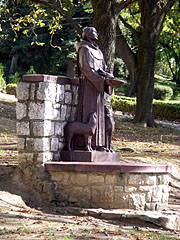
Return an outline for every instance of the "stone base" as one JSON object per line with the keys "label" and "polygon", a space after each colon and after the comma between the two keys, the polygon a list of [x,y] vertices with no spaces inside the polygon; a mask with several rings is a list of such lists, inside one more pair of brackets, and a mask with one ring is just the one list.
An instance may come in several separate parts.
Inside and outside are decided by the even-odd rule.
{"label": "stone base", "polygon": [[171,172],[171,166],[163,164],[128,164],[101,162],[74,162],[63,161],[59,162],[45,162],[45,168],[49,173],[53,182],[54,182],[56,187],[55,194],[60,206],[74,206],[79,207],[86,206],[90,208],[121,209],[148,210],[156,211],[167,208],[168,204],[169,190],[169,172]]}
{"label": "stone base", "polygon": [[64,151],[60,152],[60,160],[63,161],[83,162],[119,162],[120,160],[120,155],[119,153],[109,152],[105,152],[95,151],[91,152],[83,151]]}

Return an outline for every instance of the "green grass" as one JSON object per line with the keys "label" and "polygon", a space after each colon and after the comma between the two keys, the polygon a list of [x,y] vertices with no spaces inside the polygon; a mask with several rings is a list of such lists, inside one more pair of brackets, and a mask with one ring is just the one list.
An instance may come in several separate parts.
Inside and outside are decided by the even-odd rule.
{"label": "green grass", "polygon": [[137,237],[137,239],[144,239],[159,240],[176,240],[178,239],[175,235],[174,237],[174,233],[168,232],[170,233],[165,233],[155,232],[143,230],[142,231],[136,230],[132,230],[130,231],[132,235],[136,235]]}
{"label": "green grass", "polygon": [[32,230],[27,228],[19,228],[15,230],[12,230],[4,228],[5,229],[0,229],[0,235],[4,235],[17,234],[17,233],[22,234],[22,233],[27,234],[32,233]]}

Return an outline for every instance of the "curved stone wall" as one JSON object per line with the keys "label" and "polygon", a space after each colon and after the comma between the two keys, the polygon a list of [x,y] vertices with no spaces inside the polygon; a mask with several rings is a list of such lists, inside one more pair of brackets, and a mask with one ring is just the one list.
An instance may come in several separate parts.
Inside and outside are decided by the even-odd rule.
{"label": "curved stone wall", "polygon": [[134,164],[112,164],[107,162],[105,163],[58,163],[53,162],[44,164],[49,172],[53,181],[55,182],[56,188],[56,195],[58,200],[61,204],[61,206],[70,206],[68,205],[83,207],[104,208],[113,209],[111,208],[144,210],[158,210],[167,207],[169,194],[168,188],[169,180],[169,176],[168,172],[171,171],[171,167],[167,167],[166,165]]}

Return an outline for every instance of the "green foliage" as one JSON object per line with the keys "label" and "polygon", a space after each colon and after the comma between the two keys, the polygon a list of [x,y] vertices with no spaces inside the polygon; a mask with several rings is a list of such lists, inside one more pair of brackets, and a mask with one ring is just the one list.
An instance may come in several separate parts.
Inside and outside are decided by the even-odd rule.
{"label": "green foliage", "polygon": [[14,79],[13,83],[18,84],[16,83],[20,82],[20,76],[18,72],[17,71],[14,75]]}
{"label": "green foliage", "polygon": [[119,77],[127,78],[128,74],[126,67],[122,59],[121,59],[117,57],[116,57],[114,61],[114,76]]}
{"label": "green foliage", "polygon": [[154,100],[153,103],[153,113],[154,117],[159,118],[167,119],[172,120],[177,119],[175,120],[180,120],[180,102],[178,101],[171,101],[165,102],[167,101]]}
{"label": "green foliage", "polygon": [[173,91],[171,87],[159,85],[155,85],[154,88],[154,98],[158,100],[166,100],[171,99],[172,95],[173,95]]}
{"label": "green foliage", "polygon": [[5,91],[6,87],[6,82],[4,76],[4,68],[1,62],[0,64],[0,92],[1,90]]}
{"label": "green foliage", "polygon": [[[180,102],[178,101],[171,101],[165,102],[167,101],[154,100],[153,103],[153,116],[156,118],[168,119],[173,120],[180,120]],[[137,99],[128,97],[113,95],[112,98],[112,106],[114,110],[122,111],[123,112],[135,114],[136,108],[136,100]]]}
{"label": "green foliage", "polygon": [[28,74],[36,74],[36,71],[35,71],[33,66],[30,66],[29,70],[25,73]]}
{"label": "green foliage", "polygon": [[170,98],[173,100],[180,100],[180,93],[179,89],[177,85],[173,80],[172,82],[172,77],[168,75],[164,75],[160,74],[160,75],[155,74],[155,86],[158,85],[168,86],[168,87],[172,88],[173,92],[173,96]]}
{"label": "green foliage", "polygon": [[7,94],[16,95],[16,90],[17,84],[15,83],[9,83],[11,84],[7,84],[6,88],[6,92]]}
{"label": "green foliage", "polygon": [[17,84],[20,80],[21,79],[19,73],[17,72],[13,75],[9,75],[8,79],[9,77],[9,82],[13,84]]}
{"label": "green foliage", "polygon": [[116,110],[129,113],[135,114],[136,106],[135,98],[125,97],[114,95],[113,95],[111,100],[112,102],[112,106],[114,110]]}
{"label": "green foliage", "polygon": [[156,57],[156,72],[163,74],[169,74],[172,76],[172,80],[180,87],[179,85],[180,73],[180,64],[179,66],[180,58],[180,39],[179,28],[180,24],[179,11],[179,4],[177,0],[171,10],[166,17],[165,24],[164,22],[162,33],[161,33],[159,42],[157,46]]}
{"label": "green foliage", "polygon": [[[26,74],[32,65],[36,72],[42,74],[65,75],[66,73],[68,60],[76,57],[75,45],[79,38],[78,34],[72,29],[71,25],[61,20],[63,19],[58,12],[46,7],[41,8],[38,4],[32,4],[24,5],[21,0],[18,3],[11,0],[4,3],[0,9],[0,19],[2,31],[0,33],[0,62],[2,62],[5,67],[5,75],[8,79],[11,64],[13,56],[18,55],[18,64],[16,70],[21,75]],[[83,7],[85,2],[77,1],[76,7],[71,0],[65,1],[61,1],[63,9],[78,20],[75,20],[80,24],[82,28],[88,25],[90,20],[90,13],[85,13]],[[34,74],[34,72],[30,72],[29,74]],[[12,82],[12,76],[9,82]]]}

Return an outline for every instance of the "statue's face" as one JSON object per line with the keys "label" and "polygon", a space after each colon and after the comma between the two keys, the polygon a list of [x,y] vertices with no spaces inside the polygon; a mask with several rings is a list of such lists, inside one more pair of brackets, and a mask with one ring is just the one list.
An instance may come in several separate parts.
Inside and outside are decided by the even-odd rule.
{"label": "statue's face", "polygon": [[92,28],[88,35],[88,38],[94,41],[98,40],[98,34],[95,28]]}

